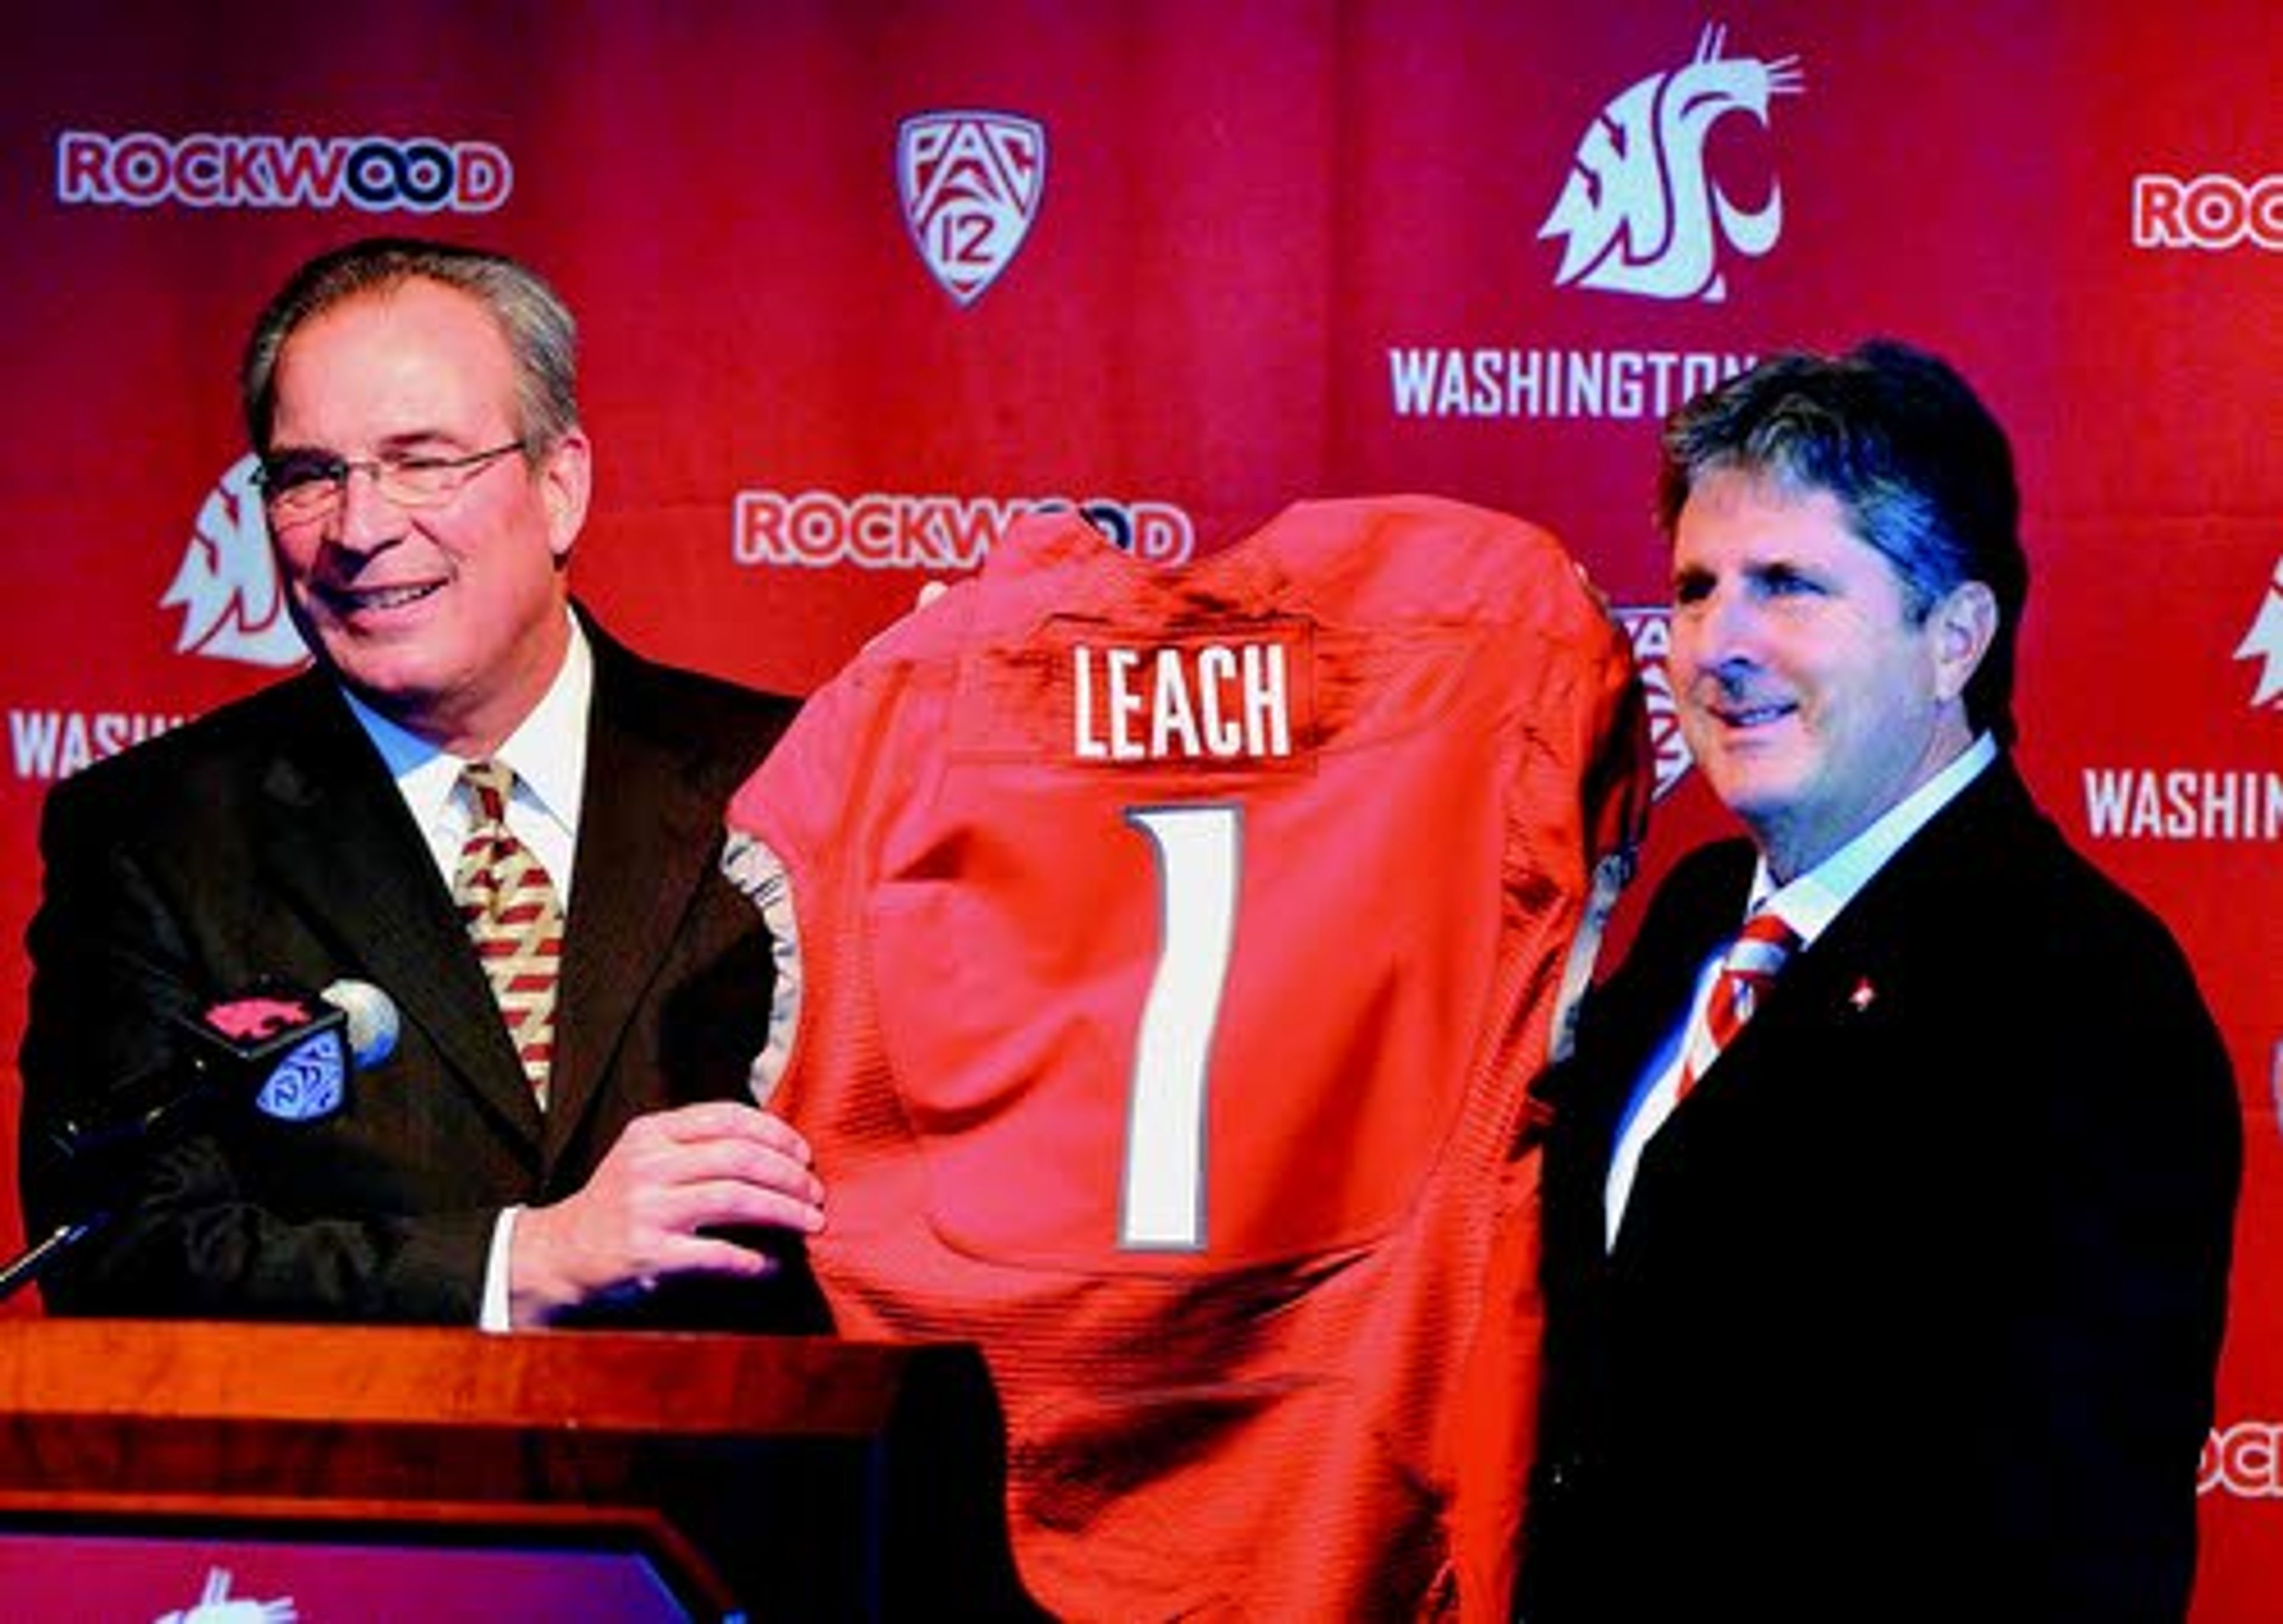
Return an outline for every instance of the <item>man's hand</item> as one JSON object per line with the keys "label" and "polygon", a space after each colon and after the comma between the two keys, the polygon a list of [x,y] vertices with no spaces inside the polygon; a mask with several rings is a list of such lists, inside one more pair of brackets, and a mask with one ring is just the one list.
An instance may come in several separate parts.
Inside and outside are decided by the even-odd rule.
{"label": "man's hand", "polygon": [[565,1310],[596,1298],[648,1290],[664,1277],[693,1273],[762,1278],[780,1267],[775,1258],[700,1232],[759,1225],[809,1235],[823,1227],[822,1185],[810,1170],[811,1151],[804,1139],[778,1116],[751,1106],[726,1100],[705,1102],[643,1116],[629,1123],[584,1188],[560,1202],[520,1213],[514,1228],[509,1263],[510,1318],[517,1328],[544,1325]]}

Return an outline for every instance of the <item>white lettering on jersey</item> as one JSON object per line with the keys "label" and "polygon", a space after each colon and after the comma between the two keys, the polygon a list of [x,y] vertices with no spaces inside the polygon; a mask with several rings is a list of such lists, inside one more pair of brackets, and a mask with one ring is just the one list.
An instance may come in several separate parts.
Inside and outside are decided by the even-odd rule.
{"label": "white lettering on jersey", "polygon": [[1286,649],[1274,641],[1149,649],[1078,644],[1071,649],[1072,751],[1081,760],[1127,761],[1279,758],[1291,754],[1290,696]]}

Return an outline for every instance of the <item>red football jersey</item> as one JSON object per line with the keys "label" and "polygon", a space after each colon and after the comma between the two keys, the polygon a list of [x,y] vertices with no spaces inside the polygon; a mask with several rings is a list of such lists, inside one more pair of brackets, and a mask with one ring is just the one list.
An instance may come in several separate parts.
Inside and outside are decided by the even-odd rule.
{"label": "red football jersey", "polygon": [[781,931],[778,1032],[791,1039],[758,1085],[814,1145],[830,1216],[811,1257],[845,1334],[973,1341],[983,1348],[1008,1418],[1010,1529],[1025,1583],[1061,1617],[1503,1615],[1534,1385],[1534,1158],[1522,1128],[1525,1084],[1547,1057],[1637,833],[1648,788],[1642,710],[1627,642],[1558,542],[1514,517],[1417,497],[1299,504],[1229,549],[1177,568],[1136,562],[1069,513],[1018,522],[977,576],[889,630],[820,692],[732,804],[730,868]]}

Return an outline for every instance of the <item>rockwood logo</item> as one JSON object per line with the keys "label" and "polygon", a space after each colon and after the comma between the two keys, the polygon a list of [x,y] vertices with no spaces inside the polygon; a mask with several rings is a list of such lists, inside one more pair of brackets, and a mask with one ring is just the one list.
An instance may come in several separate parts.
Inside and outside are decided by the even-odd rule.
{"label": "rockwood logo", "polygon": [[2248,182],[2224,175],[2208,174],[2185,179],[2160,173],[2134,176],[2132,199],[2132,235],[2136,248],[2222,252],[2249,245],[2269,252],[2283,252],[2283,174],[2268,175]]}
{"label": "rockwood logo", "polygon": [[939,284],[962,307],[972,304],[1013,261],[1037,216],[1046,177],[1047,138],[1044,126],[1028,118],[996,112],[944,111],[908,117],[899,128],[895,172],[905,221],[923,262]]}
{"label": "rockwood logo", "polygon": [[826,568],[845,563],[865,570],[961,570],[977,567],[1013,523],[1026,513],[1072,508],[1120,549],[1154,563],[1178,563],[1192,556],[1195,544],[1192,520],[1183,509],[1161,501],[1096,499],[961,497],[941,493],[868,493],[853,497],[826,491],[747,490],[736,497],[732,554],[739,565]]}
{"label": "rockwood logo", "polygon": [[1680,733],[1669,666],[1671,610],[1662,607],[1618,608],[1614,613],[1629,638],[1646,694],[1655,771],[1654,800],[1662,800],[1676,787],[1693,765],[1693,758]]}
{"label": "rockwood logo", "polygon": [[1738,205],[1706,173],[1706,144],[1713,126],[1734,113],[1747,114],[1765,128],[1775,97],[1800,93],[1804,82],[1796,55],[1770,60],[1724,57],[1725,28],[1710,24],[1687,66],[1640,80],[1607,104],[1577,146],[1570,176],[1539,237],[1567,240],[1554,284],[1666,300],[1723,301],[1728,288],[1720,263],[1722,248],[1753,258],[1766,254],[1779,241],[1784,219],[1780,184],[1771,177],[1766,201],[1757,208]]}
{"label": "rockwood logo", "polygon": [[2245,1420],[2209,1431],[2201,1452],[2198,1480],[2198,1494],[2223,1493],[2240,1498],[2283,1498],[2283,1428],[2270,1421]]}
{"label": "rockwood logo", "polygon": [[307,649],[287,615],[259,496],[253,482],[257,460],[249,454],[232,465],[202,504],[177,572],[160,602],[162,608],[180,607],[183,617],[176,651],[270,667],[293,666],[307,657]]}
{"label": "rockwood logo", "polygon": [[488,214],[503,206],[513,187],[513,169],[505,152],[490,143],[413,137],[197,134],[171,137],[146,131],[117,135],[72,129],[57,136],[56,196],[63,204],[147,208],[168,203],[196,208],[329,209],[347,206],[369,212]]}
{"label": "rockwood logo", "polygon": [[2269,588],[2245,637],[2232,655],[2238,660],[2262,660],[2251,702],[2254,708],[2283,707],[2283,556],[2278,557]]}

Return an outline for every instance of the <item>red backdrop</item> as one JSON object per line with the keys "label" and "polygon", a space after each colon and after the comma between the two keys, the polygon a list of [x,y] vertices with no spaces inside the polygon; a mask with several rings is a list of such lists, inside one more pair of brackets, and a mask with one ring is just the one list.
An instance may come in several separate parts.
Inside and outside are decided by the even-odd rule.
{"label": "red backdrop", "polygon": [[[2170,920],[2198,966],[2237,1060],[2249,1148],[2231,1336],[2207,1472],[2201,1624],[2272,1616],[2283,1480],[2283,983],[2271,921],[2283,913],[2283,461],[2272,449],[2283,344],[2283,16],[2266,0],[2203,0],[2190,8],[1984,0],[1877,8],[1762,0],[1716,13],[1670,0],[1606,7],[1482,0],[613,4],[611,0],[202,6],[84,0],[12,19],[0,108],[0,476],[13,589],[1,606],[0,1055],[16,1048],[41,796],[57,775],[269,679],[293,654],[244,481],[230,377],[260,300],[303,255],[369,230],[412,230],[509,247],[549,272],[580,311],[600,501],[576,566],[580,591],[621,633],[682,661],[802,690],[1027,503],[1079,501],[1157,556],[1217,548],[1296,497],[1422,488],[1510,509],[1558,530],[1658,654],[1663,548],[1647,519],[1654,421],[1679,392],[1778,347],[1894,332],[1946,352],[2014,428],[2038,572],[2023,649],[2024,769],[2072,835]],[[1648,874],[1720,820],[1670,737]],[[1876,1414],[1833,1418],[1822,1478],[1880,1469]]]}

